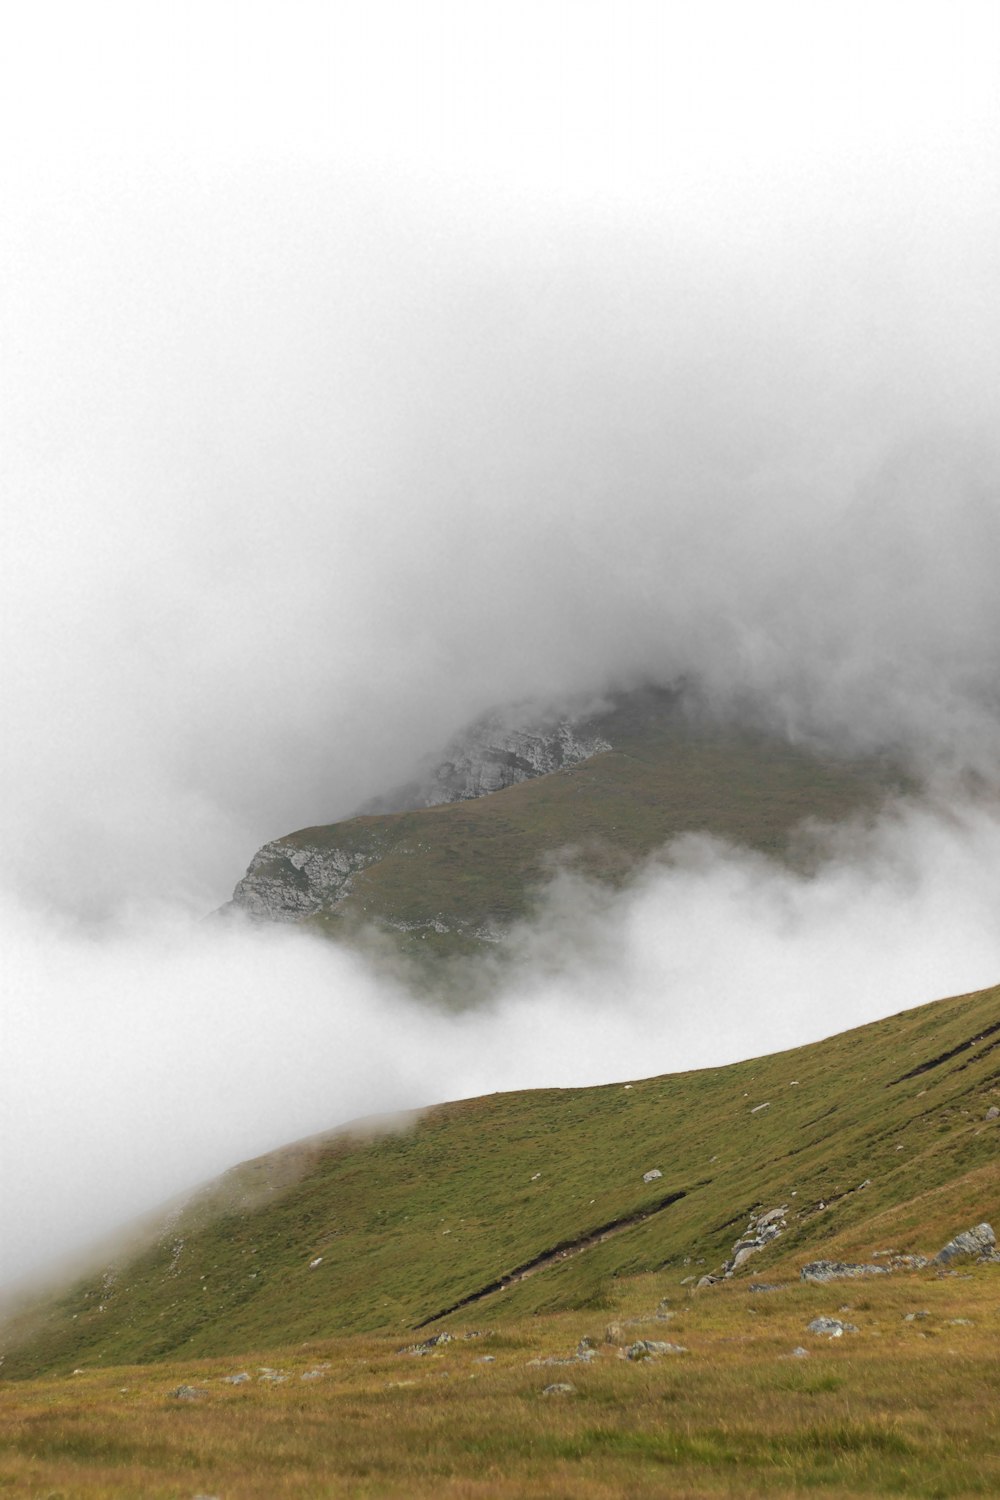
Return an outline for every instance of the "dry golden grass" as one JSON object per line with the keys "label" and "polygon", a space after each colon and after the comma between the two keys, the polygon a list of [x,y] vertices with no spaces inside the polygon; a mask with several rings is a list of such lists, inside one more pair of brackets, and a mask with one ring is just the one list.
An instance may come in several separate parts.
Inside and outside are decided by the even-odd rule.
{"label": "dry golden grass", "polygon": [[[477,1500],[513,1500],[517,1497],[717,1496],[958,1497],[1000,1495],[1000,1443],[996,1430],[1000,1267],[978,1267],[945,1275],[930,1270],[871,1281],[809,1286],[792,1282],[765,1294],[731,1283],[671,1302],[666,1320],[656,1316],[666,1283],[655,1275],[621,1282],[611,1314],[565,1313],[522,1320],[486,1337],[456,1340],[420,1357],[400,1352],[395,1341],[367,1336],[324,1341],[243,1357],[99,1370],[0,1385],[0,1494],[63,1499],[279,1500],[283,1497],[468,1497]],[[621,1357],[618,1347],[641,1337],[685,1344],[688,1352],[634,1362]],[[860,1329],[835,1340],[807,1333],[806,1325],[818,1313],[839,1314]],[[599,1351],[592,1363],[532,1364],[533,1360],[572,1355],[582,1336],[595,1340]],[[548,1384],[572,1384],[573,1394],[542,1394]],[[621,1327],[614,1343],[604,1341],[608,1316]],[[202,1392],[189,1400],[170,1393],[183,1384]],[[253,1379],[235,1386],[223,1378],[242,1370]],[[262,1366],[287,1378],[269,1382]]]}

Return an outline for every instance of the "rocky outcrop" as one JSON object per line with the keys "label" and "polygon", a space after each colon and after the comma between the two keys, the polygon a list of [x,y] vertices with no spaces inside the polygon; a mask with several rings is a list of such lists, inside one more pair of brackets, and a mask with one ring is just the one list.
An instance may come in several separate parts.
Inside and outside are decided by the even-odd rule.
{"label": "rocky outcrop", "polygon": [[424,805],[429,806],[487,795],[525,780],[573,765],[612,748],[610,741],[598,735],[581,730],[565,720],[549,728],[504,729],[501,721],[495,718],[484,721],[449,749],[433,774]]}
{"label": "rocky outcrop", "polygon": [[254,857],[245,875],[236,886],[230,905],[253,919],[275,922],[299,922],[322,909],[334,909],[350,892],[355,875],[380,858],[383,851],[375,846],[360,849],[324,848],[279,839],[264,846]]}
{"label": "rocky outcrop", "polygon": [[600,718],[544,718],[528,714],[519,720],[515,712],[489,714],[458,735],[445,748],[440,759],[421,777],[364,806],[365,814],[416,809],[487,796],[521,782],[581,763],[592,756],[612,749],[612,743],[602,731]]}

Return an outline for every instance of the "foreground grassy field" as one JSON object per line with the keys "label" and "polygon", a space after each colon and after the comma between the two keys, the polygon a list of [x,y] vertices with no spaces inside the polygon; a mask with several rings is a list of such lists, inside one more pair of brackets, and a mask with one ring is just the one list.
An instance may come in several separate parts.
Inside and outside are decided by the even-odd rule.
{"label": "foreground grassy field", "polygon": [[[952,1271],[923,1270],[867,1282],[810,1286],[791,1280],[759,1293],[733,1281],[691,1294],[672,1278],[645,1276],[619,1282],[606,1316],[575,1312],[456,1327],[454,1340],[419,1356],[401,1351],[398,1339],[357,1337],[308,1341],[233,1358],[67,1372],[30,1382],[0,1382],[0,1487],[8,1494],[66,1500],[193,1500],[277,1500],[281,1497],[462,1497],[466,1500],[513,1500],[517,1497],[752,1497],[991,1496],[1000,1493],[1000,1440],[994,1416],[1000,1393],[1000,1265]],[[687,1350],[632,1361],[620,1352],[638,1339],[669,1341]],[[806,1331],[816,1314],[838,1315],[858,1329],[835,1339]],[[573,1355],[583,1338],[596,1348],[589,1362],[537,1363]]]}

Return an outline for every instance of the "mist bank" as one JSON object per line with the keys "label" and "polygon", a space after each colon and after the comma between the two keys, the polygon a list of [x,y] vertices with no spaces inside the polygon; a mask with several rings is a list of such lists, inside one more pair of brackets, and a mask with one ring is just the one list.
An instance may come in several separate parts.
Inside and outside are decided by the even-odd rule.
{"label": "mist bank", "polygon": [[143,919],[99,939],[10,908],[5,912],[9,989],[0,1092],[0,1123],[6,1144],[0,1167],[0,1203],[5,1229],[0,1277],[5,1285],[102,1237],[126,1221],[246,1158],[359,1117],[401,1111],[502,1089],[592,1084],[715,1065],[809,1041],[938,997],[988,985],[1000,975],[1000,813],[969,803],[948,808],[907,801],[887,810],[877,822],[818,833],[813,875],[697,835],[678,840],[617,892],[565,872],[555,874],[533,921],[517,929],[503,987],[486,1007],[453,1015],[417,1002],[381,966],[290,929],[240,929]]}
{"label": "mist bank", "polygon": [[921,176],[876,160],[853,178],[842,163],[792,196],[770,185],[769,212],[720,168],[699,198],[673,167],[650,198],[606,209],[437,181],[421,194],[392,174],[375,183],[299,167],[236,169],[209,183],[139,178],[45,201],[9,235],[14,273],[0,296],[22,359],[3,379],[5,733],[1,750],[4,870],[20,896],[97,921],[139,901],[216,907],[260,844],[294,828],[338,819],[397,783],[480,713],[513,702],[595,694],[642,679],[696,681],[714,711],[853,752],[888,746],[920,765],[991,771],[998,753],[1000,473],[993,400],[1000,383],[999,217],[994,193],[978,192],[991,159],[986,136],[957,178],[932,159]]}

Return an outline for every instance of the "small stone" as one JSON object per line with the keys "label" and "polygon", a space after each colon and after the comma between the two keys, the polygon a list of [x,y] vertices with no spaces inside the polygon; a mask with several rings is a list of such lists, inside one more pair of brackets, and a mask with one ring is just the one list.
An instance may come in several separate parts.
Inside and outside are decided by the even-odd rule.
{"label": "small stone", "polygon": [[251,1378],[250,1374],[246,1372],[241,1372],[221,1378],[225,1384],[238,1385],[250,1382]]}
{"label": "small stone", "polygon": [[686,1347],[664,1341],[646,1340],[638,1340],[625,1350],[625,1357],[633,1361],[660,1356],[671,1353],[687,1353]]}
{"label": "small stone", "polygon": [[425,1356],[439,1347],[452,1341],[455,1336],[446,1331],[417,1344],[402,1347],[395,1352],[399,1354],[406,1354],[416,1356]]}
{"label": "small stone", "polygon": [[545,1387],[542,1392],[542,1396],[561,1395],[568,1395],[575,1394],[575,1388],[572,1384],[566,1383],[554,1383]]}
{"label": "small stone", "polygon": [[811,1321],[807,1326],[808,1333],[825,1334],[830,1337],[840,1337],[845,1333],[859,1331],[856,1325],[825,1316],[819,1316]]}
{"label": "small stone", "polygon": [[205,1390],[187,1385],[181,1385],[169,1391],[169,1395],[174,1398],[184,1400],[194,1400],[204,1396],[208,1393]]}
{"label": "small stone", "polygon": [[797,1346],[792,1352],[792,1356],[798,1358],[806,1358],[810,1356],[810,1351],[802,1346]]}
{"label": "small stone", "polygon": [[988,1120],[992,1120],[1000,1118],[1000,1107],[992,1106],[986,1111],[985,1118]]}
{"label": "small stone", "polygon": [[658,1169],[651,1169],[643,1174],[643,1180],[646,1184],[658,1179],[662,1178],[662,1171]]}

